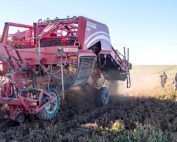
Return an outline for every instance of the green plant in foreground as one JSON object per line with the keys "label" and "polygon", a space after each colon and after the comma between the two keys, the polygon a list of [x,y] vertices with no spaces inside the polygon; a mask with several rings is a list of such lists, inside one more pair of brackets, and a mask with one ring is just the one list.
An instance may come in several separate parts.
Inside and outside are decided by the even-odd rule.
{"label": "green plant in foreground", "polygon": [[153,127],[144,128],[141,126],[139,127],[137,127],[134,132],[134,134],[133,141],[138,142],[143,142],[141,141],[148,142],[169,142],[168,137],[168,136],[164,134],[161,130]]}
{"label": "green plant in foreground", "polygon": [[130,142],[130,141],[126,135],[121,135],[117,136],[117,138],[113,141],[118,142]]}
{"label": "green plant in foreground", "polygon": [[122,120],[116,120],[112,125],[110,129],[111,131],[116,132],[120,132],[124,130],[125,128]]}
{"label": "green plant in foreground", "polygon": [[164,133],[161,129],[155,128],[151,126],[147,126],[146,128],[141,125],[138,125],[136,129],[135,130],[130,132],[129,130],[127,133],[121,134],[116,137],[114,141],[117,142],[171,142],[171,141],[168,136],[168,135]]}

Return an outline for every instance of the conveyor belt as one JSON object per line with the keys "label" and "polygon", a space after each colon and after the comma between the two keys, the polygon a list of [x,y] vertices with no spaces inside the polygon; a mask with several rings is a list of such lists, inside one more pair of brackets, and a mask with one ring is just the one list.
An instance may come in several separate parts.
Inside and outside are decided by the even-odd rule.
{"label": "conveyor belt", "polygon": [[85,84],[87,81],[93,69],[95,61],[94,58],[96,57],[92,56],[81,56],[80,58],[79,65],[75,78],[73,79],[69,85],[65,86],[65,89],[69,89],[69,88]]}

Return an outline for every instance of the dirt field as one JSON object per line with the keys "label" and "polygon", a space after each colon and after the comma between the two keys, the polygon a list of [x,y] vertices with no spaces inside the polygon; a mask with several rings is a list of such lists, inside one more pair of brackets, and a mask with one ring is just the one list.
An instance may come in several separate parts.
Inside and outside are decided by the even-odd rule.
{"label": "dirt field", "polygon": [[[174,76],[177,71],[177,66],[135,66],[132,71],[132,88],[126,90],[125,82],[107,82],[107,84],[111,90],[111,99],[110,104],[104,107],[97,107],[94,105],[94,101],[92,97],[92,92],[83,93],[85,90],[77,91],[81,88],[76,88],[68,92],[65,104],[57,119],[51,123],[39,121],[35,118],[30,118],[26,123],[19,125],[13,123],[9,123],[9,128],[0,128],[0,142],[12,141],[14,142],[18,141],[45,142],[55,141],[72,142],[148,142],[173,142],[177,141],[177,102],[176,104],[177,96],[177,91],[173,90],[173,85],[172,85]],[[160,75],[165,71],[169,77],[165,88],[161,88],[160,83]]]}

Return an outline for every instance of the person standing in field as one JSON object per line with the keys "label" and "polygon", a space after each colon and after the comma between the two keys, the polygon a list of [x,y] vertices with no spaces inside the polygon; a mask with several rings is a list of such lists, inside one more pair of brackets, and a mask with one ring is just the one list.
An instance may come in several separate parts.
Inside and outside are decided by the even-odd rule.
{"label": "person standing in field", "polygon": [[174,89],[177,90],[177,74],[176,72],[174,84]]}
{"label": "person standing in field", "polygon": [[164,88],[167,80],[167,76],[165,72],[161,75],[160,76],[161,80],[161,84],[162,88]]}

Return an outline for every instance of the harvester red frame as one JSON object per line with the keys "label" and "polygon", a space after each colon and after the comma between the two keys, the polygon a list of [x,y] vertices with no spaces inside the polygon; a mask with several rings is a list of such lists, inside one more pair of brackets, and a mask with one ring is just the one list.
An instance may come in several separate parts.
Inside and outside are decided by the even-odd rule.
{"label": "harvester red frame", "polygon": [[[32,114],[36,114],[42,111],[47,106],[55,102],[56,98],[51,95],[49,91],[46,91],[46,85],[38,83],[35,84],[36,80],[32,80],[34,76],[43,83],[46,81],[50,87],[54,87],[64,99],[64,92],[65,88],[63,76],[63,65],[77,64],[81,70],[87,68],[87,64],[90,63],[88,69],[87,75],[83,75],[83,71],[79,71],[74,83],[69,88],[83,84],[87,81],[95,63],[101,64],[102,65],[98,72],[107,72],[109,68],[115,70],[119,74],[116,80],[125,80],[128,76],[128,86],[129,84],[129,69],[131,68],[131,64],[129,64],[129,59],[119,53],[113,49],[110,40],[108,28],[106,25],[84,17],[80,16],[64,19],[58,19],[50,20],[48,19],[44,21],[40,20],[32,25],[19,24],[8,22],[5,25],[0,44],[0,57],[2,68],[0,72],[1,76],[5,76],[7,81],[1,87],[0,104],[4,104],[8,105],[9,115],[9,119],[16,119],[19,113]],[[50,74],[51,68],[58,68],[59,65],[61,68],[61,85],[53,85],[54,83],[49,81],[51,76]],[[10,34],[8,29],[12,27],[26,28],[25,30]],[[46,102],[41,105],[41,102],[44,96],[48,98]],[[58,75],[59,71],[56,70],[54,78]],[[85,64],[85,67],[80,67],[80,64]],[[37,98],[33,97],[37,94]]]}

